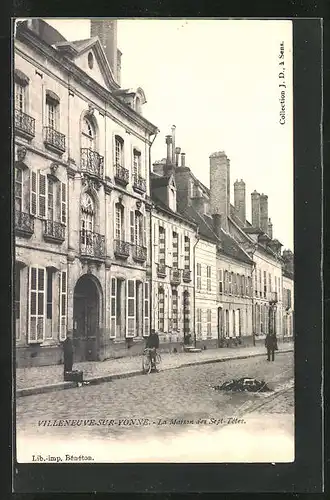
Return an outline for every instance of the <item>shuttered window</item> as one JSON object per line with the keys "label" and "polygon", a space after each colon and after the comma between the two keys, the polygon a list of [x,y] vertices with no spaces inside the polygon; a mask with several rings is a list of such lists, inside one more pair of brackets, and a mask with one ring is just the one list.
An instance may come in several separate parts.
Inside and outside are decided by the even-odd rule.
{"label": "shuttered window", "polygon": [[211,266],[207,266],[207,291],[211,291]]}
{"label": "shuttered window", "polygon": [[37,214],[37,174],[35,171],[31,171],[30,174],[30,214],[36,216]]}
{"label": "shuttered window", "polygon": [[222,295],[223,291],[223,270],[219,270],[218,273],[219,273],[218,276],[218,283],[219,289],[218,287],[219,293],[221,293]]}
{"label": "shuttered window", "polygon": [[150,332],[150,314],[149,289],[149,282],[145,282],[144,285],[144,328],[143,332],[144,336],[149,336]]}
{"label": "shuttered window", "polygon": [[197,290],[201,290],[201,264],[199,263],[197,263]]}
{"label": "shuttered window", "polygon": [[45,292],[46,272],[45,268],[39,267],[31,267],[29,270],[29,304],[28,327],[28,343],[38,343],[43,342],[45,335],[45,319],[46,299]]}
{"label": "shuttered window", "polygon": [[116,336],[116,310],[117,288],[117,282],[116,278],[111,278],[111,290],[110,297],[111,295],[110,314],[110,338],[115,338]]}
{"label": "shuttered window", "polygon": [[126,337],[134,337],[136,333],[136,297],[135,290],[136,286],[135,280],[127,280],[126,285],[126,290],[127,306],[126,311],[127,315],[126,320]]}
{"label": "shuttered window", "polygon": [[60,184],[61,196],[61,223],[65,225],[66,225],[67,221],[67,187],[65,183],[61,182]]}
{"label": "shuttered window", "polygon": [[60,326],[60,340],[65,340],[67,333],[67,272],[63,270],[60,274],[59,284],[60,298],[59,296],[60,312],[59,324]]}
{"label": "shuttered window", "polygon": [[207,337],[210,338],[212,337],[211,328],[211,323],[212,313],[211,309],[207,309]]}

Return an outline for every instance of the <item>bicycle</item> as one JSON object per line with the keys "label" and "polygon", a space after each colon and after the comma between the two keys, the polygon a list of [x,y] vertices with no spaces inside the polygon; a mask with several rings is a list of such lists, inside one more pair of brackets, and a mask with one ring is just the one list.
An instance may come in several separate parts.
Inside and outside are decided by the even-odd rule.
{"label": "bicycle", "polygon": [[[145,348],[142,354],[142,370],[144,374],[150,374],[152,370],[152,364],[150,356],[150,351],[153,350],[149,348]],[[157,351],[156,353],[155,366],[158,370],[162,360],[161,356]]]}

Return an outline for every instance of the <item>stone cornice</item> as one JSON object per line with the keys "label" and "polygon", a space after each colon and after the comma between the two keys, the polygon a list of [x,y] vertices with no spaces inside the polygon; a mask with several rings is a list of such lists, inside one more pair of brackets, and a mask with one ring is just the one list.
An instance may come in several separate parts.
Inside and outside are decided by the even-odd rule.
{"label": "stone cornice", "polygon": [[112,95],[110,91],[106,89],[101,85],[92,79],[81,69],[73,63],[66,57],[58,57],[58,52],[53,48],[44,43],[38,36],[26,28],[21,28],[17,33],[17,39],[29,45],[59,67],[63,71],[67,71],[69,75],[75,77],[79,83],[87,88],[91,92],[113,106],[119,113],[123,115],[129,120],[138,126],[147,130],[150,135],[157,134],[158,128],[146,119],[137,113],[131,108]]}

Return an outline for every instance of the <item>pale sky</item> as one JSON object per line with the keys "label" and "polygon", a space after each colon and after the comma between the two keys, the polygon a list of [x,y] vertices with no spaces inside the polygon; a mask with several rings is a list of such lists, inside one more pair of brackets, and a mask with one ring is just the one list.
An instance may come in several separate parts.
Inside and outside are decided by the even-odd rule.
{"label": "pale sky", "polygon": [[[287,248],[293,249],[293,131],[292,106],[292,21],[219,20],[125,19],[118,21],[118,47],[122,52],[122,88],[135,88],[141,86],[145,92],[147,100],[143,112],[144,116],[159,128],[160,132],[152,148],[152,162],[166,156],[165,135],[170,133],[172,124],[176,125],[176,143],[186,154],[186,164],[205,185],[209,186],[209,155],[216,151],[224,151],[231,160],[231,182],[233,203],[233,184],[236,179],[242,179],[246,182],[247,218],[251,221],[250,194],[254,189],[268,195],[269,213],[273,223],[273,235]],[[69,40],[89,38],[90,21],[86,19],[46,19]],[[285,126],[279,124],[280,102],[279,74],[281,70],[279,55],[282,40],[284,44],[286,116]]]}

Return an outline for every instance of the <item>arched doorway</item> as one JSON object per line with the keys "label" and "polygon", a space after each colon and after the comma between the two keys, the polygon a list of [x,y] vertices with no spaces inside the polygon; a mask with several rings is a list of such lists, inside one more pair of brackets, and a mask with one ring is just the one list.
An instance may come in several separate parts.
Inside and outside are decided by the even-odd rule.
{"label": "arched doorway", "polygon": [[98,356],[99,332],[100,302],[100,293],[97,286],[95,278],[89,275],[83,275],[77,282],[74,291],[73,318],[73,339],[75,350],[75,361],[83,361],[87,360],[92,361],[97,360]]}

